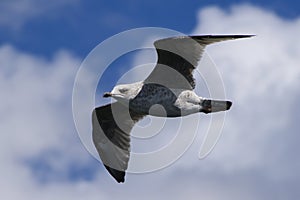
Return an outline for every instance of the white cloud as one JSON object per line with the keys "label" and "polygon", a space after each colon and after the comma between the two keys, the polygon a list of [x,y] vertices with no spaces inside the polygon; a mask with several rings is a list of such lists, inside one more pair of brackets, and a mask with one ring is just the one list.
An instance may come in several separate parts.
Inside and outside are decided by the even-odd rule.
{"label": "white cloud", "polygon": [[[206,33],[210,32],[214,33],[231,34],[257,34],[255,38],[244,40],[228,42],[210,47],[209,51],[219,69],[222,73],[227,90],[228,97],[234,100],[233,110],[228,114],[228,118],[226,128],[223,139],[218,146],[220,150],[218,156],[223,157],[219,161],[228,163],[233,169],[240,165],[248,167],[267,165],[268,160],[266,157],[268,151],[281,143],[285,141],[277,141],[269,142],[274,137],[278,137],[281,131],[293,134],[295,124],[290,124],[294,117],[290,110],[294,110],[295,97],[299,95],[300,72],[299,63],[300,48],[295,43],[297,36],[300,32],[299,26],[300,20],[286,21],[269,12],[252,6],[242,5],[244,6],[235,6],[227,13],[217,8],[211,7],[204,10],[199,13],[199,24],[194,31],[194,33]],[[292,150],[286,145],[287,150]],[[239,149],[244,149],[241,153]]]}
{"label": "white cloud", "polygon": [[26,23],[36,17],[47,16],[53,16],[51,17],[57,16],[58,11],[66,7],[74,6],[78,4],[80,0],[63,0],[59,1],[55,0],[54,1],[40,0],[5,0],[0,2],[0,25],[12,28],[17,29],[21,27]]}
{"label": "white cloud", "polygon": [[[209,7],[199,11],[198,25],[192,33],[197,34],[234,34],[257,34],[257,38],[220,43],[208,48],[208,52],[220,70],[227,92],[227,96],[234,101],[232,110],[228,113],[223,135],[212,153],[204,160],[197,160],[201,136],[179,161],[167,169],[152,173],[138,175],[128,174],[126,184],[116,185],[106,172],[102,171],[101,165],[93,161],[80,144],[75,132],[71,111],[71,95],[73,83],[80,60],[65,51],[60,51],[50,60],[23,53],[8,45],[0,47],[0,87],[1,93],[0,116],[1,148],[0,155],[1,163],[0,167],[1,187],[0,198],[5,199],[83,199],[118,199],[147,198],[200,199],[282,199],[286,197],[293,199],[299,195],[298,188],[300,176],[299,171],[300,162],[298,154],[299,148],[299,110],[298,105],[300,74],[299,62],[300,52],[297,37],[300,31],[299,20],[286,21],[266,10],[247,5],[233,7],[228,13],[216,7]],[[83,167],[87,165],[96,166],[93,180],[71,180],[67,177],[70,170],[77,167]],[[48,177],[45,182],[39,182],[39,175],[28,162],[33,161],[49,166],[49,170],[43,169],[42,173]],[[203,125],[208,122],[208,117],[201,115]],[[206,128],[201,125],[201,130]],[[44,160],[39,159],[44,156]]]}
{"label": "white cloud", "polygon": [[[299,34],[299,19],[285,20],[271,12],[260,8],[248,5],[233,6],[228,12],[216,7],[209,7],[199,11],[198,24],[191,34],[257,34],[255,38],[224,42],[208,47],[208,52],[216,64],[222,75],[227,92],[227,97],[234,102],[232,109],[227,116],[223,134],[216,147],[207,159],[200,161],[195,159],[198,153],[202,138],[198,139],[187,154],[171,167],[177,174],[179,169],[190,170],[188,174],[193,173],[198,178],[182,177],[180,185],[190,184],[198,186],[199,182],[204,181],[203,189],[197,189],[190,185],[190,191],[194,198],[208,193],[211,199],[227,198],[223,195],[228,195],[228,199],[239,199],[246,196],[250,199],[282,198],[277,189],[281,188],[286,195],[297,196],[298,191],[292,186],[300,181],[300,176],[295,167],[300,165],[300,161],[297,157],[297,146],[299,127],[298,123],[299,119],[299,110],[296,103],[299,96],[300,75],[299,60],[300,49],[296,42]],[[155,60],[155,55],[146,52],[139,54],[151,61]],[[207,116],[201,116],[200,128],[205,129],[203,124],[207,123]],[[225,179],[232,181],[231,185],[223,186]],[[137,69],[136,73],[138,78],[144,74]],[[205,189],[205,183],[210,184],[211,191]],[[134,63],[139,65],[142,60],[138,58]],[[186,192],[179,188],[175,196],[181,192]],[[268,188],[269,183],[273,185],[274,189]],[[180,184],[172,182],[174,187]],[[246,190],[244,188],[251,190],[251,194]],[[204,172],[208,175],[203,177]],[[178,179],[177,175],[173,180]],[[212,191],[217,191],[217,195]]]}
{"label": "white cloud", "polygon": [[[39,184],[39,180],[46,177],[46,182],[50,180],[68,180],[68,170],[84,167],[88,163],[90,158],[77,140],[72,119],[71,106],[71,96],[74,77],[77,69],[80,64],[80,60],[74,57],[65,51],[60,51],[50,60],[48,60],[20,52],[8,45],[0,47],[0,87],[1,91],[0,110],[1,115],[0,120],[1,144],[0,159],[1,157],[0,176],[2,177],[1,186],[2,190],[0,194],[1,198],[14,199],[35,199],[36,196],[41,196],[48,193],[53,197],[50,193],[53,186],[50,185],[47,191],[41,192],[44,186]],[[72,185],[66,184],[66,187],[72,187]],[[41,169],[43,174],[38,174]],[[74,187],[80,187],[75,184]]]}

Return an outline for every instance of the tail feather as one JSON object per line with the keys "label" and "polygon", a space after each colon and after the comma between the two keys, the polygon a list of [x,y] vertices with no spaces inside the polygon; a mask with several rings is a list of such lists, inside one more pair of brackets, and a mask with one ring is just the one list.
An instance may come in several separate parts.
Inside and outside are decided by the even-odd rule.
{"label": "tail feather", "polygon": [[200,112],[209,113],[223,111],[229,110],[231,108],[232,104],[232,102],[230,101],[216,100],[212,100],[206,99],[201,102],[202,108],[200,111]]}

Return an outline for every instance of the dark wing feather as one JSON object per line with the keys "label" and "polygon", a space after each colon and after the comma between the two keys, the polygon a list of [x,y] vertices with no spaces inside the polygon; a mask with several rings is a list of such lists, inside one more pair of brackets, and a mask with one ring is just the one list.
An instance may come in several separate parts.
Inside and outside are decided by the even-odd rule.
{"label": "dark wing feather", "polygon": [[130,132],[132,128],[137,121],[143,117],[143,115],[138,114],[130,110],[125,106],[117,102],[107,105],[95,108],[92,115],[92,121],[93,131],[92,135],[94,144],[103,163],[106,168],[113,177],[119,182],[124,182],[125,172],[127,168],[130,154]]}
{"label": "dark wing feather", "polygon": [[154,42],[158,56],[158,60],[156,66],[149,76],[146,78],[145,83],[155,83],[163,85],[169,88],[191,89],[195,89],[195,81],[193,75],[193,71],[197,66],[199,60],[201,59],[205,46],[217,42],[241,38],[251,37],[253,35],[204,35],[202,36],[187,36],[168,38],[156,41]]}

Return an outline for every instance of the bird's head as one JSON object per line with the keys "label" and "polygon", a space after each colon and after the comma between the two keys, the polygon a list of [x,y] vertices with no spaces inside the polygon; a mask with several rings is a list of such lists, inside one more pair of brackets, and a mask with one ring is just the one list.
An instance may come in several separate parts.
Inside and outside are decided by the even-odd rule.
{"label": "bird's head", "polygon": [[140,85],[140,83],[135,83],[133,84],[128,84],[116,85],[111,92],[108,92],[104,93],[103,97],[111,97],[121,102],[125,102],[128,103],[130,99],[132,99],[137,95],[141,88]]}

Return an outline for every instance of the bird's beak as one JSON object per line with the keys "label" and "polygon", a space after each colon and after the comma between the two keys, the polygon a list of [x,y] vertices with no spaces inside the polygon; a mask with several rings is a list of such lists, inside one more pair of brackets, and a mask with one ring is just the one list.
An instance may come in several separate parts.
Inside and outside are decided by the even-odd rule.
{"label": "bird's beak", "polygon": [[109,92],[105,92],[103,95],[104,98],[111,97],[113,95]]}

